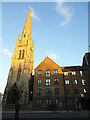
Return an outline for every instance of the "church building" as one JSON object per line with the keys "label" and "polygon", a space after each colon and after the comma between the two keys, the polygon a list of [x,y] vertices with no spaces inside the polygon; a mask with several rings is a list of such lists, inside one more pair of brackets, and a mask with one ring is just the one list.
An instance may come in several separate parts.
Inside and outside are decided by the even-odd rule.
{"label": "church building", "polygon": [[6,87],[4,93],[3,104],[7,103],[8,104],[15,104],[15,103],[17,100],[20,101],[21,104],[28,104],[30,100],[31,98],[32,100],[32,95],[30,95],[32,88],[30,90],[31,85],[30,84],[31,82],[30,81],[32,77],[32,73],[34,61],[34,41],[32,41],[32,37],[31,22],[31,10],[29,9],[28,15],[26,20],[24,28],[22,34],[21,38],[20,39],[20,35],[19,35],[17,40],[15,49],[14,54],[12,59],[11,68],[10,67],[8,78]]}

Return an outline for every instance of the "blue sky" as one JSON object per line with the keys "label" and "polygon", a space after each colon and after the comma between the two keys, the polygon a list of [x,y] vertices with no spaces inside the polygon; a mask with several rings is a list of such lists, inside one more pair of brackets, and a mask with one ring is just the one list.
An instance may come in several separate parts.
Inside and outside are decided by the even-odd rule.
{"label": "blue sky", "polygon": [[19,34],[21,35],[22,34],[26,19],[29,8],[31,8],[32,21],[32,40],[34,40],[34,46],[35,44],[34,53],[34,68],[36,68],[44,58],[48,56],[60,66],[63,67],[63,66],[82,65],[82,59],[84,55],[88,50],[88,3],[86,2],[67,2],[69,3],[63,2],[65,3],[49,2],[50,3],[45,2],[39,3],[41,2],[35,3],[37,2],[31,3],[33,2],[22,2],[12,3],[8,2],[6,3],[2,3],[2,40],[0,37],[0,42],[2,42],[2,46],[0,49],[0,55],[2,56],[1,63],[2,67],[2,71],[0,73],[1,78],[0,79],[0,92],[4,92],[3,91],[6,85],[9,70],[11,65],[12,57],[15,47],[17,38]]}

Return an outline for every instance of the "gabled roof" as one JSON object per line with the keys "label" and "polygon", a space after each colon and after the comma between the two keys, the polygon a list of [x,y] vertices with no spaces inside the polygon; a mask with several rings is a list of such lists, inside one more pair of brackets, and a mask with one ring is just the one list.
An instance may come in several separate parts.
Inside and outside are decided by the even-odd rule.
{"label": "gabled roof", "polygon": [[53,63],[51,64],[54,64],[59,67],[62,68],[58,65],[52,60],[48,57],[46,57],[34,70],[38,69],[41,65],[44,65],[42,64],[46,61],[49,61]]}

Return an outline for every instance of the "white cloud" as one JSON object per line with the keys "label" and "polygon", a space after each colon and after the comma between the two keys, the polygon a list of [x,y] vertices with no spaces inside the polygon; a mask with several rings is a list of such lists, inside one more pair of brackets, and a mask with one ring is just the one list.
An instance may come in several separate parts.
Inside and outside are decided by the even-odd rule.
{"label": "white cloud", "polygon": [[61,57],[59,56],[58,55],[54,53],[55,54],[49,54],[48,57],[52,58],[50,59],[55,59],[55,60]]}
{"label": "white cloud", "polygon": [[74,12],[72,7],[66,4],[68,3],[65,3],[65,0],[61,0],[64,2],[59,2],[57,1],[56,5],[57,3],[55,10],[56,8],[57,13],[58,13],[62,16],[64,17],[64,21],[60,23],[60,26],[66,26],[70,24],[72,17]]}
{"label": "white cloud", "polygon": [[[30,7],[27,7],[31,9],[31,13],[32,19],[36,20],[37,22],[41,22],[40,18],[39,17],[36,13],[34,9],[35,8],[33,8],[29,6]],[[24,10],[25,13],[28,13],[28,11]]]}
{"label": "white cloud", "polygon": [[12,57],[12,53],[9,53],[11,52],[7,49],[1,49],[0,52],[2,52],[2,54],[7,55],[10,59]]}

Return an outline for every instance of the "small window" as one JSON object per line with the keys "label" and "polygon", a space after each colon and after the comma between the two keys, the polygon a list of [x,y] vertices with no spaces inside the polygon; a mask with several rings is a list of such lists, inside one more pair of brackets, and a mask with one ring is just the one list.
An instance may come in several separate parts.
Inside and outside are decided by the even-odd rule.
{"label": "small window", "polygon": [[58,70],[56,69],[54,69],[54,75],[57,75],[58,74]]}
{"label": "small window", "polygon": [[40,98],[38,101],[37,99],[37,104],[42,104],[42,100]]}
{"label": "small window", "polygon": [[71,90],[70,89],[66,89],[66,94],[71,94]]}
{"label": "small window", "polygon": [[50,70],[46,70],[46,77],[49,76],[50,78]]}
{"label": "small window", "polygon": [[74,71],[72,71],[72,75],[76,75],[76,72]]}
{"label": "small window", "polygon": [[55,78],[54,81],[55,85],[58,85],[58,78]]}
{"label": "small window", "polygon": [[68,85],[69,84],[69,80],[65,80],[65,84]]}
{"label": "small window", "polygon": [[51,84],[51,80],[50,79],[46,79],[46,86],[50,86]]}
{"label": "small window", "polygon": [[38,70],[38,76],[42,76],[42,70]]}
{"label": "small window", "polygon": [[87,91],[84,87],[83,92],[85,95],[87,92]]}
{"label": "small window", "polygon": [[41,95],[42,91],[41,93],[41,88],[38,88],[37,90],[38,96],[42,96]]}
{"label": "small window", "polygon": [[82,85],[86,85],[86,80],[84,79],[82,79]]}
{"label": "small window", "polygon": [[68,76],[68,72],[64,72],[64,75],[67,76]]}
{"label": "small window", "polygon": [[80,70],[80,75],[83,76],[83,72],[81,71]]}
{"label": "small window", "polygon": [[67,99],[67,103],[69,104],[73,102],[72,101],[71,99]]}
{"label": "small window", "polygon": [[51,89],[50,88],[46,88],[46,96],[51,96]]}
{"label": "small window", "polygon": [[59,100],[57,99],[55,100],[56,104],[59,104]]}
{"label": "small window", "polygon": [[76,80],[77,79],[73,80],[73,84],[75,84],[75,85],[79,82]]}
{"label": "small window", "polygon": [[79,94],[79,89],[74,89],[75,94]]}
{"label": "small window", "polygon": [[46,104],[51,104],[51,99],[47,99],[46,102]]}
{"label": "small window", "polygon": [[41,85],[42,84],[42,80],[40,78],[38,81],[38,85]]}
{"label": "small window", "polygon": [[55,95],[59,95],[59,88],[55,88]]}

